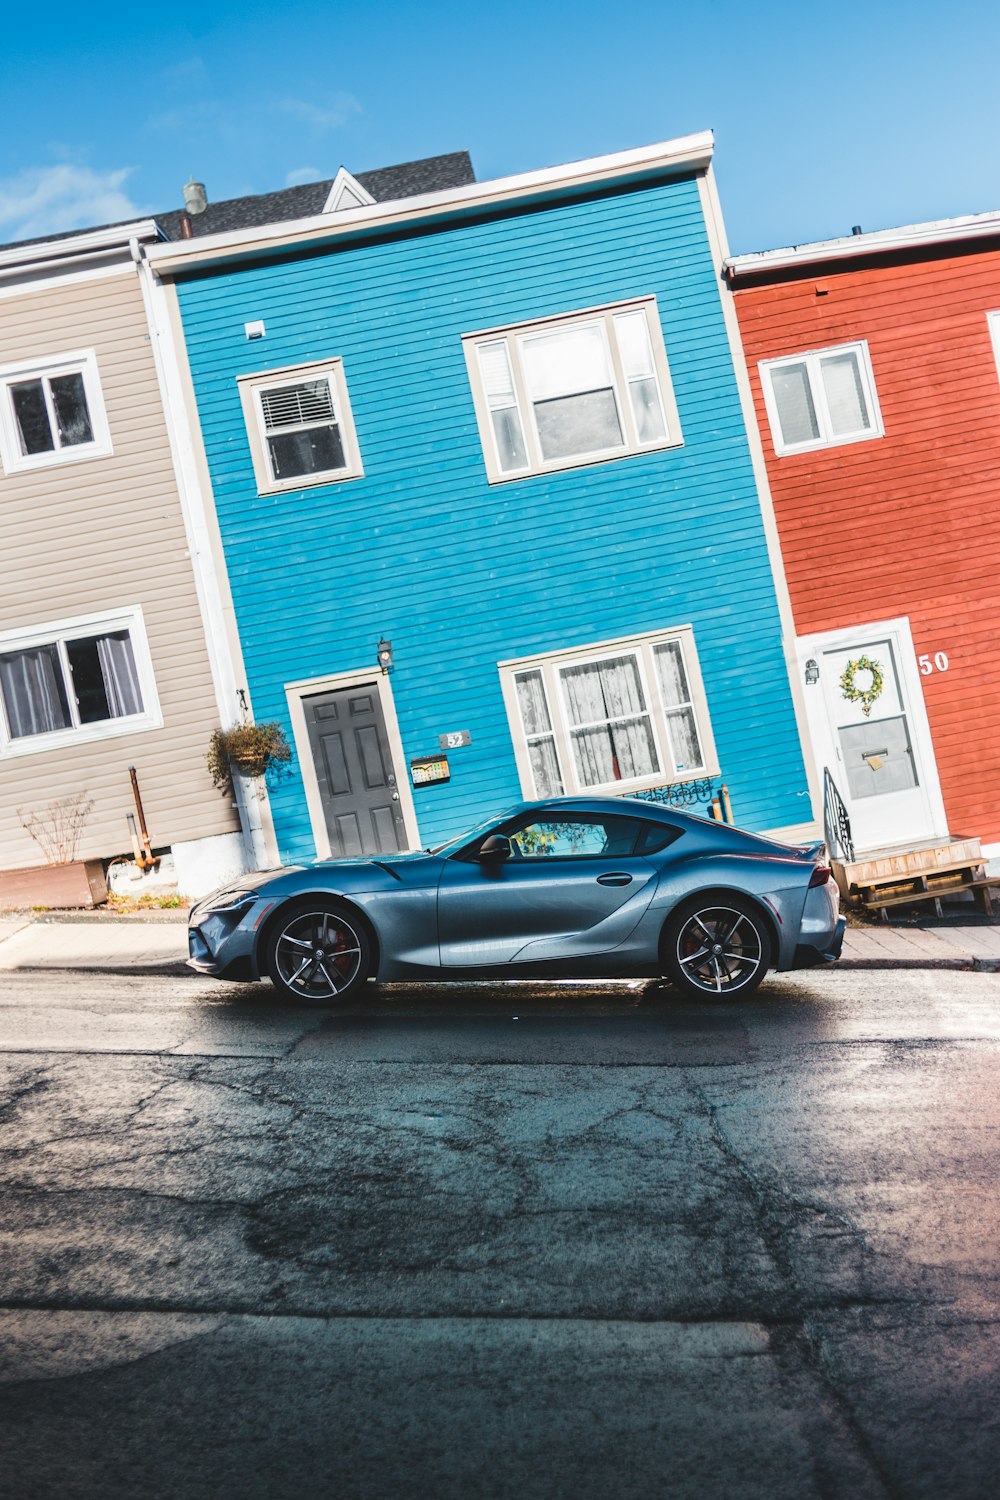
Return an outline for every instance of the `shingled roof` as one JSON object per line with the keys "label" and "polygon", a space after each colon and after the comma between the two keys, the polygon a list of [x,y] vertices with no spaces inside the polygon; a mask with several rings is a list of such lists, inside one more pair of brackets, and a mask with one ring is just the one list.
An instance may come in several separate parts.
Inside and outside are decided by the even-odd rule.
{"label": "shingled roof", "polygon": [[[271,192],[209,203],[202,213],[190,216],[193,238],[322,214],[335,178]],[[390,201],[458,187],[476,182],[468,151],[460,151],[365,172],[352,174],[376,202]],[[141,217],[154,218],[168,240],[181,239],[182,208],[151,215],[137,215],[121,223],[131,223]],[[117,227],[113,224],[80,228],[3,245],[4,249],[66,239],[92,229]]]}
{"label": "shingled roof", "polygon": [[[310,217],[323,212],[334,178],[268,193],[210,203],[202,213],[190,216],[194,237],[261,226],[282,221]],[[475,183],[475,177],[468,151],[461,151],[366,172],[352,174],[376,202],[391,201]],[[172,240],[181,238],[180,226],[183,210],[179,209],[154,216],[168,238]]]}

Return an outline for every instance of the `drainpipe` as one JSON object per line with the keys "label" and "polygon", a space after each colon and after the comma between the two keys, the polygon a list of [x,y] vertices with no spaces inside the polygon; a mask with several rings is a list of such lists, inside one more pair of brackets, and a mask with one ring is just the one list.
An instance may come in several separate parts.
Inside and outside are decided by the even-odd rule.
{"label": "drainpipe", "polygon": [[[231,650],[230,613],[227,609],[228,589],[219,574],[213,552],[211,527],[196,456],[197,432],[192,430],[185,404],[183,379],[161,288],[147,259],[144,245],[136,238],[130,240],[130,255],[136,266],[145,309],[199,605],[203,629],[222,727],[231,728],[241,721],[245,692],[236,675],[242,668],[238,644]],[[280,863],[269,808],[250,779],[233,775],[234,794],[248,862],[258,870]]]}

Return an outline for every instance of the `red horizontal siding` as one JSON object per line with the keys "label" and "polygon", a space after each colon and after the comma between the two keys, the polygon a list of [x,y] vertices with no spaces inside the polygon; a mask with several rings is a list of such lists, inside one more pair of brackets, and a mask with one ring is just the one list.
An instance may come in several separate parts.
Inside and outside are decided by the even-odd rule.
{"label": "red horizontal siding", "polygon": [[[947,653],[950,669],[922,678],[950,830],[1000,842],[1000,384],[986,314],[1000,308],[1000,251],[988,250],[897,266],[865,267],[767,286],[737,288],[735,298],[762,438],[797,632],[807,634],[908,615],[917,654]],[[759,361],[861,339],[868,340],[885,437],[780,458],[774,452],[757,366]]]}

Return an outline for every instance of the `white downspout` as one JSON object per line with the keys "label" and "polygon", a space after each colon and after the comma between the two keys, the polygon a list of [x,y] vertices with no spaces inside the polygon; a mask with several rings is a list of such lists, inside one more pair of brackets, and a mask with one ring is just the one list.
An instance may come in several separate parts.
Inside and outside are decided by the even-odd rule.
{"label": "white downspout", "polygon": [[[233,727],[242,719],[241,685],[229,644],[226,609],[213,550],[212,539],[198,468],[195,445],[187,415],[177,352],[163,289],[148,262],[144,244],[134,237],[128,244],[137,269],[158,380],[217,704],[223,729]],[[235,774],[232,781],[248,859],[253,868],[264,869],[277,863],[277,853],[269,814],[253,781]]]}

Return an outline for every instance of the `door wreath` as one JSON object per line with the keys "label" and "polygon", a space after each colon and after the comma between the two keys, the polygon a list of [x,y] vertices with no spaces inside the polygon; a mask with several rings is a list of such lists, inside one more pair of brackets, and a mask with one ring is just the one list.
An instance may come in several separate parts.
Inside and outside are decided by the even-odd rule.
{"label": "door wreath", "polygon": [[[866,717],[870,716],[871,708],[883,691],[884,681],[879,663],[865,654],[849,661],[839,680],[839,684],[844,698],[849,701],[861,703],[863,713]],[[864,687],[859,686],[856,681],[856,677],[859,672],[865,672],[871,675],[871,683]]]}

